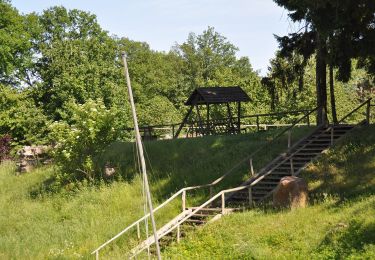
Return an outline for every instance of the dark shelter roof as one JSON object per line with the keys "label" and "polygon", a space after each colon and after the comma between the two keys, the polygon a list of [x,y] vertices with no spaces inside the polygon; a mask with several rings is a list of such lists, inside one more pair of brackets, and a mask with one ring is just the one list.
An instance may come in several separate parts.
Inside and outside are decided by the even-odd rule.
{"label": "dark shelter roof", "polygon": [[204,87],[195,89],[194,91],[185,103],[185,105],[213,104],[227,103],[232,102],[246,102],[251,101],[249,97],[238,85],[233,87]]}

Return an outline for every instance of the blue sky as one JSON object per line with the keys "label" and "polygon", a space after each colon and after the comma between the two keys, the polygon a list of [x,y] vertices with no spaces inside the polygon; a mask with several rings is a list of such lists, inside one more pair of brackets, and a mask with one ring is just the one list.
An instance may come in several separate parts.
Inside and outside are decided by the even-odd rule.
{"label": "blue sky", "polygon": [[288,20],[286,11],[278,6],[271,0],[165,0],[100,0],[34,0],[30,1],[24,0],[12,0],[13,5],[24,14],[34,11],[39,12],[51,6],[62,5],[70,9],[75,8],[87,11],[96,14],[99,22],[104,29],[121,37],[127,37],[133,40],[148,42],[153,50],[168,51],[176,42],[181,43],[186,40],[190,31],[199,34],[209,26],[215,27],[215,29],[240,49],[238,56],[249,56],[254,69],[261,70],[261,74],[266,74],[269,59],[273,57],[277,47],[277,43],[272,34],[283,35],[294,31],[298,28]]}

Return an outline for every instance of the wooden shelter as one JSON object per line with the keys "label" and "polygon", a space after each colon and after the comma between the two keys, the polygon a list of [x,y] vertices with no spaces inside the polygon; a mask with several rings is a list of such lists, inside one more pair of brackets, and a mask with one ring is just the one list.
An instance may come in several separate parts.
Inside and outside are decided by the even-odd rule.
{"label": "wooden shelter", "polygon": [[[187,134],[198,136],[206,135],[225,134],[235,134],[240,133],[241,128],[241,124],[240,120],[241,116],[241,102],[246,102],[251,101],[249,97],[239,86],[234,86],[232,87],[204,87],[195,89],[188,99],[185,103],[186,106],[190,106],[189,110],[174,137],[177,138],[184,126],[188,126]],[[227,117],[218,119],[212,118],[210,111],[210,107],[214,105],[226,105]],[[237,103],[236,109],[231,108],[230,103]],[[195,114],[195,120],[193,117],[193,112],[194,108],[196,109]],[[205,105],[205,116],[203,113],[204,107]],[[233,116],[236,112],[237,117]],[[231,111],[236,110],[238,111]]]}

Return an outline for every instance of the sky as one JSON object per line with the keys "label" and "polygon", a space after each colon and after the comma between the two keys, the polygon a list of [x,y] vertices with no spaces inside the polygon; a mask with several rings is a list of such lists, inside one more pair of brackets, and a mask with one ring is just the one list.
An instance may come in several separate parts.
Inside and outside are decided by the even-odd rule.
{"label": "sky", "polygon": [[281,36],[296,31],[296,25],[291,23],[287,16],[287,11],[279,7],[271,0],[131,0],[34,0],[30,1],[24,0],[13,0],[12,3],[21,13],[40,12],[49,7],[59,5],[71,9],[75,8],[95,14],[101,26],[111,34],[121,37],[126,37],[133,40],[147,42],[153,50],[168,51],[176,43],[183,43],[187,38],[190,31],[200,35],[209,25],[239,48],[238,56],[248,56],[254,69],[259,71],[262,76],[266,74],[269,61],[274,55],[278,46],[273,34]]}

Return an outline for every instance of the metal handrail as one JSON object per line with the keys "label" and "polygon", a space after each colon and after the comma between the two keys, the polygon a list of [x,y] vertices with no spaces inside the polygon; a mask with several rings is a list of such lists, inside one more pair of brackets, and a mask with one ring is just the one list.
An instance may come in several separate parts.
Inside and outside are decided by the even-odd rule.
{"label": "metal handrail", "polygon": [[[104,243],[94,250],[91,254],[97,253],[98,252],[107,245],[112,242],[125,233],[132,228],[136,226],[149,217],[150,217],[150,213],[147,213],[146,215],[134,222],[128,226],[116,235]],[[168,204],[174,199],[185,192],[190,190],[194,190],[210,186],[212,184],[208,184],[204,185],[187,187],[181,189],[161,204],[158,207],[154,208],[154,213]]]}
{"label": "metal handrail", "polygon": [[[159,238],[161,238],[171,232],[180,225],[188,219],[199,211],[206,207],[208,205],[209,205],[221,196],[225,195],[226,193],[233,192],[245,189],[250,187],[254,185],[251,184],[246,186],[241,186],[229,189],[223,190],[218,193],[202,204],[198,207],[196,208],[190,213],[180,220],[170,228],[163,233],[159,234]],[[145,249],[146,248],[143,248],[137,252],[131,258],[135,257],[137,255]],[[223,215],[224,214],[224,210],[222,210]]]}
{"label": "metal handrail", "polygon": [[[202,209],[213,202],[220,197],[222,197],[222,214],[224,214],[225,202],[225,193],[231,193],[248,188],[250,188],[254,186],[272,172],[276,165],[273,169],[269,170],[264,174],[260,176],[251,183],[247,185],[237,187],[220,191],[219,193],[212,197],[201,205],[193,210],[193,211],[180,220],[175,224],[163,233],[158,235],[161,238],[173,231],[173,230],[179,226],[188,219]],[[361,104],[356,108],[341,119],[338,123],[342,123],[344,120],[357,111],[366,104],[368,104],[368,106],[372,106],[370,102],[371,102],[371,98]],[[329,132],[333,130],[335,126],[331,126],[324,130],[324,132]],[[288,160],[294,153],[293,153],[278,164],[281,164]],[[137,255],[142,252],[146,248],[143,248],[136,253],[133,257]],[[262,150],[262,147],[253,153],[254,154]],[[218,182],[222,180],[225,175],[218,179]],[[281,136],[283,133],[280,133],[274,140]],[[284,133],[287,131],[291,129],[286,129]],[[313,138],[316,139],[317,137]]]}
{"label": "metal handrail", "polygon": [[[184,196],[183,197],[183,205],[186,195],[186,191],[199,189],[202,188],[209,187],[211,188],[219,183],[228,176],[232,174],[235,169],[240,166],[245,162],[246,162],[255,155],[267,147],[272,143],[277,140],[283,135],[294,127],[300,122],[309,116],[319,108],[315,108],[296,121],[290,126],[277,135],[272,139],[249,155],[234,166],[223,175],[215,180],[211,183],[203,185],[197,186],[187,187],[180,190],[171,196],[171,197],[155,208],[153,212],[155,212],[162,208],[173,200],[180,195]],[[150,216],[150,212],[131,224],[116,235],[101,245],[90,254],[97,254],[98,256],[98,252],[107,245],[112,242],[132,228],[136,226],[141,222]],[[212,193],[212,190],[209,191]]]}
{"label": "metal handrail", "polygon": [[340,124],[341,123],[350,116],[356,112],[365,105],[368,104],[366,105],[371,106],[371,102],[372,98],[370,98],[368,99],[361,104],[356,108],[349,113],[345,116],[338,122]]}

